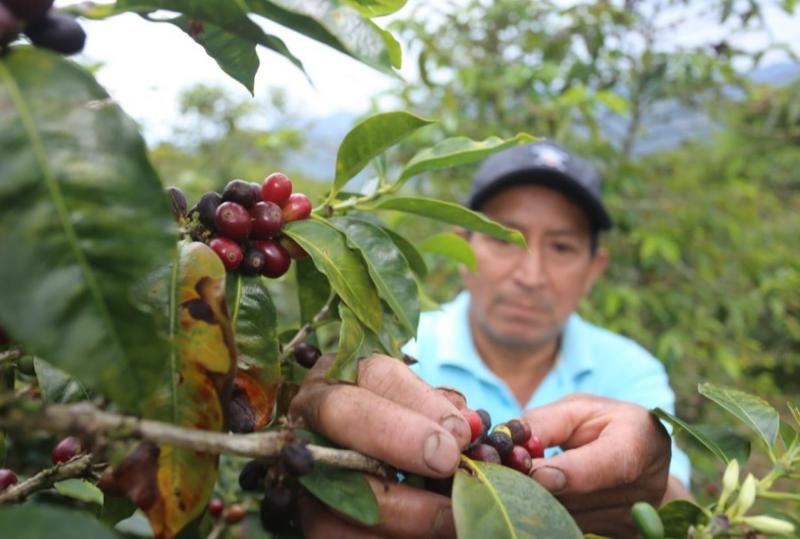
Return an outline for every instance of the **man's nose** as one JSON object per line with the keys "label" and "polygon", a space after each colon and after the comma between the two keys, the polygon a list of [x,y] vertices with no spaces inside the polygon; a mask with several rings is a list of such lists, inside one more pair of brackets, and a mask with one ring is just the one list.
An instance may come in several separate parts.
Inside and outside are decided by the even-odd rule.
{"label": "man's nose", "polygon": [[513,277],[519,284],[528,288],[536,288],[545,284],[547,280],[546,263],[545,259],[540,249],[530,246],[522,252],[514,272]]}

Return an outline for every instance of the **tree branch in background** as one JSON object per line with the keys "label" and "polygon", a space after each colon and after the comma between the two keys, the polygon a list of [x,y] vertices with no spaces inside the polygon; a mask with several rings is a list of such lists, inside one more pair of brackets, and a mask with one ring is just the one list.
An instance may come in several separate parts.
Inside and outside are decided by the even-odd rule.
{"label": "tree branch in background", "polygon": [[92,469],[93,457],[90,453],[77,456],[69,461],[41,471],[23,482],[10,487],[0,493],[0,505],[10,503],[16,503],[24,501],[31,494],[52,487],[55,483],[63,480],[88,476]]}

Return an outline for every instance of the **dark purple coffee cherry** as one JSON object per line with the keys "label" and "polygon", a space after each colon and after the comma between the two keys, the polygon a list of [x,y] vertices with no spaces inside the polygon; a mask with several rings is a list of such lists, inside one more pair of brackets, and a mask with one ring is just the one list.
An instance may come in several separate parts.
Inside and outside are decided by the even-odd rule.
{"label": "dark purple coffee cherry", "polygon": [[265,487],[268,468],[264,462],[257,460],[252,460],[245,464],[239,475],[239,485],[243,491],[263,491]]}
{"label": "dark purple coffee cherry", "polygon": [[68,436],[60,441],[54,447],[51,452],[51,459],[54,465],[66,462],[70,460],[78,454],[81,450],[81,444],[78,438],[72,436]]}
{"label": "dark purple coffee cherry", "polygon": [[306,445],[299,441],[292,441],[282,448],[281,453],[281,462],[287,473],[294,477],[299,477],[307,474],[311,472],[314,464],[312,454]]}
{"label": "dark purple coffee cherry", "polygon": [[227,183],[223,191],[222,196],[223,202],[234,202],[246,208],[251,208],[256,202],[260,200],[260,191],[256,193],[250,183],[244,180],[238,179],[234,179]]}
{"label": "dark purple coffee cherry", "polygon": [[252,221],[249,213],[245,207],[237,203],[228,201],[219,205],[216,212],[216,226],[219,233],[228,238],[235,240],[244,240],[248,237],[252,227]]}
{"label": "dark purple coffee cherry", "polygon": [[510,452],[514,446],[512,439],[504,432],[493,431],[486,439],[486,443],[495,448],[502,459]]}
{"label": "dark purple coffee cherry", "polygon": [[294,503],[294,497],[292,491],[288,488],[282,485],[278,485],[267,488],[263,498],[260,503],[260,519],[263,529],[274,534],[284,531],[289,527],[291,520],[291,515]]}
{"label": "dark purple coffee cherry", "polygon": [[511,436],[514,443],[520,445],[525,443],[529,439],[531,434],[530,427],[526,429],[526,425],[518,419],[514,419],[507,422],[506,425],[511,432]]}
{"label": "dark purple coffee cherry", "polygon": [[222,202],[221,195],[215,192],[206,192],[200,199],[197,204],[200,222],[210,230],[216,230],[216,226],[215,222],[216,218],[216,210]]}
{"label": "dark purple coffee cherry", "polygon": [[476,412],[480,415],[482,422],[484,426],[484,430],[488,431],[491,427],[492,422],[491,421],[491,417],[488,411],[484,409],[477,409]]}
{"label": "dark purple coffee cherry", "polygon": [[0,47],[2,47],[16,39],[23,27],[22,23],[7,7],[0,3]]}
{"label": "dark purple coffee cherry", "polygon": [[187,218],[187,202],[184,194],[181,189],[171,185],[167,190],[174,219],[178,222],[180,222]]}
{"label": "dark purple coffee cherry", "polygon": [[266,258],[263,252],[257,249],[249,249],[246,253],[242,262],[241,266],[240,266],[244,274],[252,276],[259,275],[263,272],[263,269],[266,262]]}
{"label": "dark purple coffee cherry", "polygon": [[52,7],[54,0],[2,0],[2,3],[18,18],[30,21],[43,17]]}
{"label": "dark purple coffee cherry", "polygon": [[294,356],[297,362],[302,366],[309,369],[313,367],[321,355],[321,351],[316,347],[309,343],[305,342],[301,342],[295,347]]}
{"label": "dark purple coffee cherry", "polygon": [[469,458],[480,461],[497,464],[501,464],[501,458],[499,453],[493,446],[486,444],[477,444],[469,449],[466,453]]}
{"label": "dark purple coffee cherry", "polygon": [[245,393],[241,391],[235,391],[228,405],[228,428],[231,432],[238,433],[252,433],[255,429],[256,423],[255,414]]}
{"label": "dark purple coffee cherry", "polygon": [[76,54],[83,49],[86,38],[86,34],[78,22],[71,16],[55,12],[48,12],[46,15],[29,23],[24,32],[35,45],[46,48],[65,55]]}
{"label": "dark purple coffee cherry", "polygon": [[532,462],[531,457],[526,448],[520,445],[514,445],[511,451],[503,459],[503,464],[527,475],[531,468]]}

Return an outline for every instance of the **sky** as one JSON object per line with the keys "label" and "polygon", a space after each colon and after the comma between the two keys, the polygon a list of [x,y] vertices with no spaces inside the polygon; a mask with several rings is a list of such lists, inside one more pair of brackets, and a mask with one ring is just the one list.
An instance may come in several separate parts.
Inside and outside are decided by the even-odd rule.
{"label": "sky", "polygon": [[[246,98],[251,96],[246,89],[225,74],[200,46],[172,25],[151,23],[133,14],[125,14],[102,21],[81,21],[88,35],[86,46],[79,60],[103,64],[96,76],[99,81],[130,115],[140,123],[149,142],[166,139],[172,133],[177,117],[177,97],[182,89],[196,83],[219,85],[230,90],[232,96]],[[308,81],[301,71],[284,58],[261,47],[257,49],[262,64],[256,76],[255,97],[267,97],[269,87],[284,87],[291,104],[307,117],[322,117],[343,112],[359,114],[367,110],[371,97],[398,84],[397,80],[301,35],[265,20],[259,19],[266,31],[282,38],[293,53],[302,60],[313,86]],[[768,12],[768,24],[776,39],[790,42],[794,50],[800,52],[800,12],[790,19],[776,9]],[[405,77],[413,76],[411,62],[407,62],[400,74]],[[415,0],[411,0],[397,15],[409,12]],[[56,6],[68,5],[76,0],[57,0]],[[700,28],[695,35],[701,35],[714,29]],[[375,20],[383,27],[386,23],[386,18]]]}

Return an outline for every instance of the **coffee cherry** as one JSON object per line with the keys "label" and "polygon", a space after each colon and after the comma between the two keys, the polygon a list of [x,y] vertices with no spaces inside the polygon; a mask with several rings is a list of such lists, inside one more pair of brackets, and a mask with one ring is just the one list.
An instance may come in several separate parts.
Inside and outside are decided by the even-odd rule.
{"label": "coffee cherry", "polygon": [[279,241],[282,246],[286,249],[292,259],[297,260],[305,259],[309,256],[307,252],[295,241],[287,236],[282,236]]}
{"label": "coffee cherry", "polygon": [[174,219],[178,222],[183,221],[187,215],[187,202],[184,194],[178,187],[170,186],[167,191]]}
{"label": "coffee cherry", "polygon": [[470,441],[474,442],[480,438],[483,433],[483,423],[480,416],[476,411],[466,408],[461,410],[462,415],[469,425],[470,429]]}
{"label": "coffee cherry", "polygon": [[251,208],[255,203],[259,201],[259,193],[255,193],[250,182],[239,179],[234,179],[227,183],[223,191],[222,196],[223,202],[234,202],[246,208]]}
{"label": "coffee cherry", "polygon": [[514,445],[511,437],[504,432],[495,430],[487,436],[486,442],[497,450],[501,458],[504,458],[512,449]]}
{"label": "coffee cherry", "polygon": [[235,524],[239,522],[245,518],[247,512],[242,506],[238,504],[231,505],[225,512],[224,515],[225,522],[228,524]]}
{"label": "coffee cherry", "polygon": [[0,492],[17,483],[18,479],[17,475],[11,469],[2,468],[0,471]]}
{"label": "coffee cherry", "polygon": [[61,54],[68,55],[80,52],[84,47],[86,35],[79,23],[71,16],[55,12],[49,12],[42,17],[31,21],[25,29],[24,32],[35,45],[50,49]]}
{"label": "coffee cherry", "polygon": [[493,446],[486,444],[477,444],[469,449],[467,452],[467,456],[472,459],[490,463],[501,464],[501,458],[499,453]]}
{"label": "coffee cherry", "polygon": [[260,201],[255,204],[250,211],[252,222],[251,238],[256,239],[270,239],[277,235],[280,231],[284,223],[283,216],[281,209],[278,205],[273,202],[266,202]]}
{"label": "coffee cherry", "polygon": [[19,34],[23,28],[22,22],[8,9],[0,2],[0,47],[1,47],[13,41]]}
{"label": "coffee cherry", "polygon": [[281,451],[281,462],[284,468],[291,476],[298,477],[305,475],[311,472],[314,464],[312,454],[305,444],[299,441],[293,441],[284,446]]}
{"label": "coffee cherry", "polygon": [[268,488],[260,504],[260,520],[263,528],[267,531],[274,534],[283,531],[288,528],[290,521],[290,517],[293,506],[294,499],[292,491],[284,486],[281,485]]}
{"label": "coffee cherry", "polygon": [[200,222],[212,231],[216,230],[216,210],[222,202],[221,195],[215,192],[206,192],[200,199],[197,204]]}
{"label": "coffee cherry", "polygon": [[267,465],[263,462],[258,460],[252,460],[245,464],[240,472],[238,480],[240,486],[243,491],[263,491],[265,487],[265,482],[268,469]]}
{"label": "coffee cherry", "polygon": [[496,425],[492,430],[492,432],[501,432],[505,434],[510,438],[512,438],[512,433],[510,429],[507,425],[503,424],[499,424],[501,425]]}
{"label": "coffee cherry", "polygon": [[307,196],[301,193],[292,193],[289,197],[285,204],[283,206],[283,210],[284,221],[287,222],[306,219],[310,215],[312,208],[311,203]]}
{"label": "coffee cherry", "polygon": [[245,255],[241,267],[243,273],[253,276],[254,275],[258,275],[262,273],[266,260],[264,253],[258,249],[250,248]]}
{"label": "coffee cherry", "polygon": [[532,463],[531,457],[526,448],[519,445],[514,445],[512,449],[503,459],[503,464],[527,475],[530,470]]}
{"label": "coffee cherry", "polygon": [[250,433],[254,431],[256,425],[255,414],[250,405],[247,395],[242,391],[235,391],[228,404],[228,428],[231,432],[238,433]]}
{"label": "coffee cherry", "polygon": [[210,500],[207,507],[209,514],[214,518],[218,518],[222,513],[224,509],[224,503],[221,499],[215,498]]}
{"label": "coffee cherry", "polygon": [[237,243],[229,239],[220,237],[212,239],[209,243],[209,247],[211,247],[221,259],[224,265],[227,270],[234,270],[242,263],[243,255],[241,248]]}
{"label": "coffee cherry", "polygon": [[235,240],[243,240],[247,238],[252,228],[252,220],[250,214],[244,206],[234,202],[223,202],[216,210],[215,224],[219,232],[226,237]]}
{"label": "coffee cherry", "polygon": [[515,444],[523,444],[529,439],[531,432],[529,426],[526,431],[526,425],[520,420],[516,419],[509,421],[505,424],[509,429],[511,433],[511,437]]}
{"label": "coffee cherry", "polygon": [[29,21],[41,18],[50,10],[55,0],[2,0],[2,3],[17,17]]}
{"label": "coffee cherry", "polygon": [[491,427],[492,422],[491,421],[491,417],[487,410],[481,409],[477,409],[476,411],[480,416],[484,426],[484,430],[488,431]]}
{"label": "coffee cherry", "polygon": [[294,348],[294,356],[298,364],[309,369],[313,367],[321,355],[321,351],[310,343],[305,342],[301,342]]}
{"label": "coffee cherry", "polygon": [[266,177],[261,188],[261,200],[277,203],[282,208],[292,193],[292,184],[288,177],[284,174],[279,172],[275,172]]}
{"label": "coffee cherry", "polygon": [[544,446],[537,436],[532,435],[523,445],[529,453],[532,458],[544,458]]}
{"label": "coffee cherry", "polygon": [[79,440],[76,437],[70,436],[61,440],[53,449],[51,453],[51,457],[53,464],[57,464],[69,461],[81,451],[81,445]]}
{"label": "coffee cherry", "polygon": [[281,276],[287,272],[291,263],[291,259],[287,251],[275,240],[261,240],[253,242],[253,248],[257,249],[263,252],[265,256],[265,262],[262,274],[271,278],[276,278]]}

